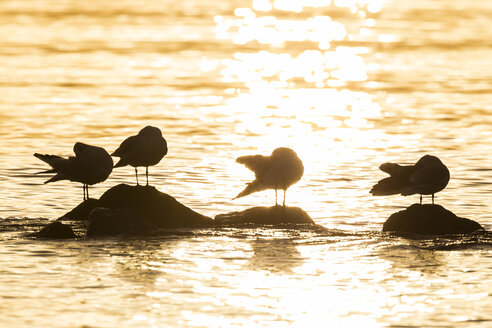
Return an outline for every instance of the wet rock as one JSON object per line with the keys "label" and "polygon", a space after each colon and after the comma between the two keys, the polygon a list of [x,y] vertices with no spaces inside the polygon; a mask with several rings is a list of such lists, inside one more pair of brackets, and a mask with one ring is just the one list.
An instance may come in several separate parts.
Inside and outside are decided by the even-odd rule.
{"label": "wet rock", "polygon": [[101,207],[97,207],[91,211],[89,218],[89,222],[86,236],[90,237],[99,236],[122,235],[120,234],[133,235],[142,235],[149,234],[159,229],[156,226],[150,223],[142,214],[132,210],[124,209],[112,209]]}
{"label": "wet rock", "polygon": [[298,207],[292,207],[274,206],[272,207],[255,207],[247,209],[243,211],[224,214],[220,214],[215,217],[215,221],[216,225],[241,225],[248,224],[269,225],[292,224],[305,224],[314,225],[315,223],[305,211]]}
{"label": "wet rock", "polygon": [[63,220],[84,221],[88,220],[90,212],[95,208],[98,207],[99,201],[100,200],[90,198],[90,199],[84,201],[77,206],[76,207],[59,218],[59,220]]}
{"label": "wet rock", "polygon": [[149,223],[161,228],[185,228],[208,227],[213,225],[213,220],[194,211],[179,202],[170,195],[158,191],[155,187],[149,186],[131,186],[124,184],[120,184],[109,189],[100,197],[98,206],[113,209],[123,209],[129,211],[128,213],[134,214],[144,218]]}
{"label": "wet rock", "polygon": [[61,239],[68,239],[77,237],[70,226],[66,225],[59,221],[55,221],[50,223],[46,226],[42,228],[39,232],[32,235],[34,237],[40,238]]}
{"label": "wet rock", "polygon": [[406,209],[395,213],[390,216],[383,225],[383,231],[428,235],[460,234],[469,233],[479,230],[483,230],[483,227],[475,221],[469,219],[457,217],[455,214],[439,205],[433,204],[414,204]]}

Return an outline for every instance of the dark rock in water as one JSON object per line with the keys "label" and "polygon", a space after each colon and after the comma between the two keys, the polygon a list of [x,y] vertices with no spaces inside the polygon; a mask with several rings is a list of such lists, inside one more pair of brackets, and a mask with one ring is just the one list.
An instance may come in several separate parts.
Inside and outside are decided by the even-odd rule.
{"label": "dark rock in water", "polygon": [[479,230],[483,230],[483,227],[478,223],[472,220],[458,217],[450,211],[439,205],[433,204],[414,204],[404,210],[394,213],[389,217],[383,225],[383,231],[388,231],[406,233],[428,235],[460,234],[473,232]]}
{"label": "dark rock in water", "polygon": [[305,211],[297,207],[292,207],[274,206],[272,207],[255,207],[247,209],[243,211],[224,214],[220,214],[215,217],[215,221],[216,225],[240,225],[249,224],[268,225],[291,224],[305,224],[314,225],[315,223]]}
{"label": "dark rock in water", "polygon": [[135,211],[124,209],[113,209],[98,207],[91,211],[89,218],[89,224],[87,230],[87,236],[91,237],[94,236],[104,236],[125,234],[136,235],[142,235],[152,233],[158,229],[157,227],[149,222],[139,213]]}
{"label": "dark rock in water", "polygon": [[42,228],[39,232],[32,235],[34,237],[42,238],[59,239],[68,239],[77,237],[70,226],[66,225],[59,221],[55,221],[50,223],[46,226]]}
{"label": "dark rock in water", "polygon": [[[194,211],[180,203],[170,195],[158,191],[155,187],[149,186],[131,186],[124,184],[120,184],[109,189],[100,197],[98,206],[113,209],[124,209],[130,212],[122,216],[124,217],[133,214],[145,218],[147,222],[161,228],[182,228],[209,227],[213,225],[213,220]],[[117,217],[117,214],[112,214],[113,219]]]}
{"label": "dark rock in water", "polygon": [[89,221],[87,232],[87,236],[94,236],[128,234],[146,234],[155,232],[162,228],[191,228],[210,227],[215,224],[212,219],[202,215],[181,204],[175,199],[151,186],[132,186],[120,184],[106,191],[99,200],[93,199],[86,200],[69,212],[62,216],[59,220],[66,221]]}
{"label": "dark rock in water", "polygon": [[98,207],[99,201],[100,200],[90,198],[90,199],[85,200],[73,209],[58,219],[61,220],[72,220],[76,221],[83,220],[88,220],[89,216],[89,214],[94,208]]}

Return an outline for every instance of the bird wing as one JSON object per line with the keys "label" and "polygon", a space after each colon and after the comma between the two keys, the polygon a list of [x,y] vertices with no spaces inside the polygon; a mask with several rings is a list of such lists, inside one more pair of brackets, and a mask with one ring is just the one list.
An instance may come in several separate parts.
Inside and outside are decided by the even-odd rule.
{"label": "bird wing", "polygon": [[371,188],[370,193],[374,196],[378,196],[389,195],[398,194],[401,192],[402,186],[400,181],[392,178],[393,177],[389,177],[381,180],[377,183]]}
{"label": "bird wing", "polygon": [[414,171],[409,177],[410,185],[400,193],[405,196],[410,195],[417,193],[424,194],[433,194],[445,188],[445,187],[449,181],[449,172],[445,166],[441,165],[425,165],[427,166],[422,166]]}
{"label": "bird wing", "polygon": [[381,165],[380,165],[379,169],[382,171],[391,175],[397,174],[401,167],[399,164],[393,163],[385,163]]}
{"label": "bird wing", "polygon": [[130,136],[122,142],[118,148],[110,155],[112,156],[121,157],[137,148],[139,144],[139,138],[136,136]]}
{"label": "bird wing", "polygon": [[379,168],[386,173],[390,174],[390,177],[384,178],[374,185],[370,191],[371,194],[375,196],[389,195],[398,194],[410,184],[409,178],[410,174],[414,171],[414,166],[404,166],[394,163],[383,163]]}
{"label": "bird wing", "polygon": [[70,164],[68,174],[69,180],[76,181],[91,185],[106,180],[113,168],[113,162],[111,157],[103,148],[94,146],[87,145],[87,148],[75,157],[69,157]]}
{"label": "bird wing", "polygon": [[445,177],[443,174],[443,168],[437,165],[428,165],[420,168],[414,171],[409,177],[410,182],[417,185],[432,184],[437,184],[441,182]]}
{"label": "bird wing", "polygon": [[270,157],[268,156],[256,155],[250,155],[246,156],[242,156],[236,159],[236,163],[244,164],[246,167],[254,172],[256,178],[262,177],[268,170],[270,166]]}

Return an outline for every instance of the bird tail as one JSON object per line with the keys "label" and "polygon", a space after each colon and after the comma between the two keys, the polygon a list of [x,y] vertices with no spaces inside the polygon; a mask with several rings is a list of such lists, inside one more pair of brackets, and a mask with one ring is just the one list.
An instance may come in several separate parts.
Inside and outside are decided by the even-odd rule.
{"label": "bird tail", "polygon": [[34,156],[39,159],[46,163],[52,167],[52,169],[50,169],[38,172],[36,174],[58,173],[43,183],[48,183],[66,179],[66,177],[60,172],[65,170],[64,169],[69,161],[69,160],[56,155],[52,155],[35,153]]}
{"label": "bird tail", "polygon": [[44,184],[61,180],[66,180],[66,178],[61,174],[56,174],[56,175],[44,182]]}
{"label": "bird tail", "polygon": [[59,162],[64,159],[62,157],[54,155],[43,154],[35,153],[34,156],[39,159],[51,166],[52,168],[56,168],[58,162]]}
{"label": "bird tail", "polygon": [[125,161],[122,160],[124,159],[120,159],[113,167],[114,168],[120,167],[128,165]]}
{"label": "bird tail", "polygon": [[50,170],[46,170],[33,173],[36,175],[40,174],[55,173],[55,170],[53,169],[48,169]]}
{"label": "bird tail", "polygon": [[246,188],[239,193],[238,195],[233,198],[233,200],[239,198],[246,196],[250,194],[259,191],[267,189],[265,188],[255,180],[255,181],[252,182],[247,184]]}

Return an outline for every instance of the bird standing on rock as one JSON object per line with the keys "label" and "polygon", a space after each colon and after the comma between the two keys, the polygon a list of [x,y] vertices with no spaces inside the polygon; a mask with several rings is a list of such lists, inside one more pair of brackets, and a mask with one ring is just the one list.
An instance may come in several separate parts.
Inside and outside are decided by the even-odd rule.
{"label": "bird standing on rock", "polygon": [[252,193],[268,189],[275,189],[275,204],[277,207],[277,190],[280,189],[284,190],[284,195],[283,206],[285,206],[285,198],[286,190],[293,184],[300,180],[304,172],[304,168],[302,162],[294,151],[289,148],[281,147],[274,150],[270,156],[254,155],[237,157],[236,162],[244,165],[255,173],[255,179],[247,185],[245,189],[238,194],[234,199],[248,195]]}
{"label": "bird standing on rock", "polygon": [[152,126],[146,126],[136,135],[128,137],[110,156],[120,157],[118,163],[114,166],[115,168],[128,165],[133,166],[135,170],[137,185],[139,185],[138,180],[138,174],[137,167],[144,166],[146,167],[146,181],[148,186],[148,167],[158,164],[161,160],[168,152],[167,143],[163,137],[160,129]]}
{"label": "bird standing on rock", "polygon": [[432,195],[432,204],[434,204],[434,194],[444,189],[447,185],[450,178],[450,174],[448,169],[437,156],[425,155],[417,161],[416,165],[409,165],[405,166],[394,163],[384,163],[378,168],[391,176],[381,180],[371,188],[370,193],[375,196],[398,194],[405,196],[416,194],[420,194],[420,204],[422,204],[422,195]]}
{"label": "bird standing on rock", "polygon": [[71,156],[67,158],[64,158],[56,155],[52,155],[35,153],[34,156],[50,165],[52,169],[40,172],[38,173],[56,173],[53,177],[44,182],[46,183],[62,180],[68,180],[83,183],[84,200],[89,199],[89,191],[88,186],[105,181],[113,170],[113,161],[111,157],[104,148],[93,146],[79,142],[77,142],[73,148],[76,157]]}

